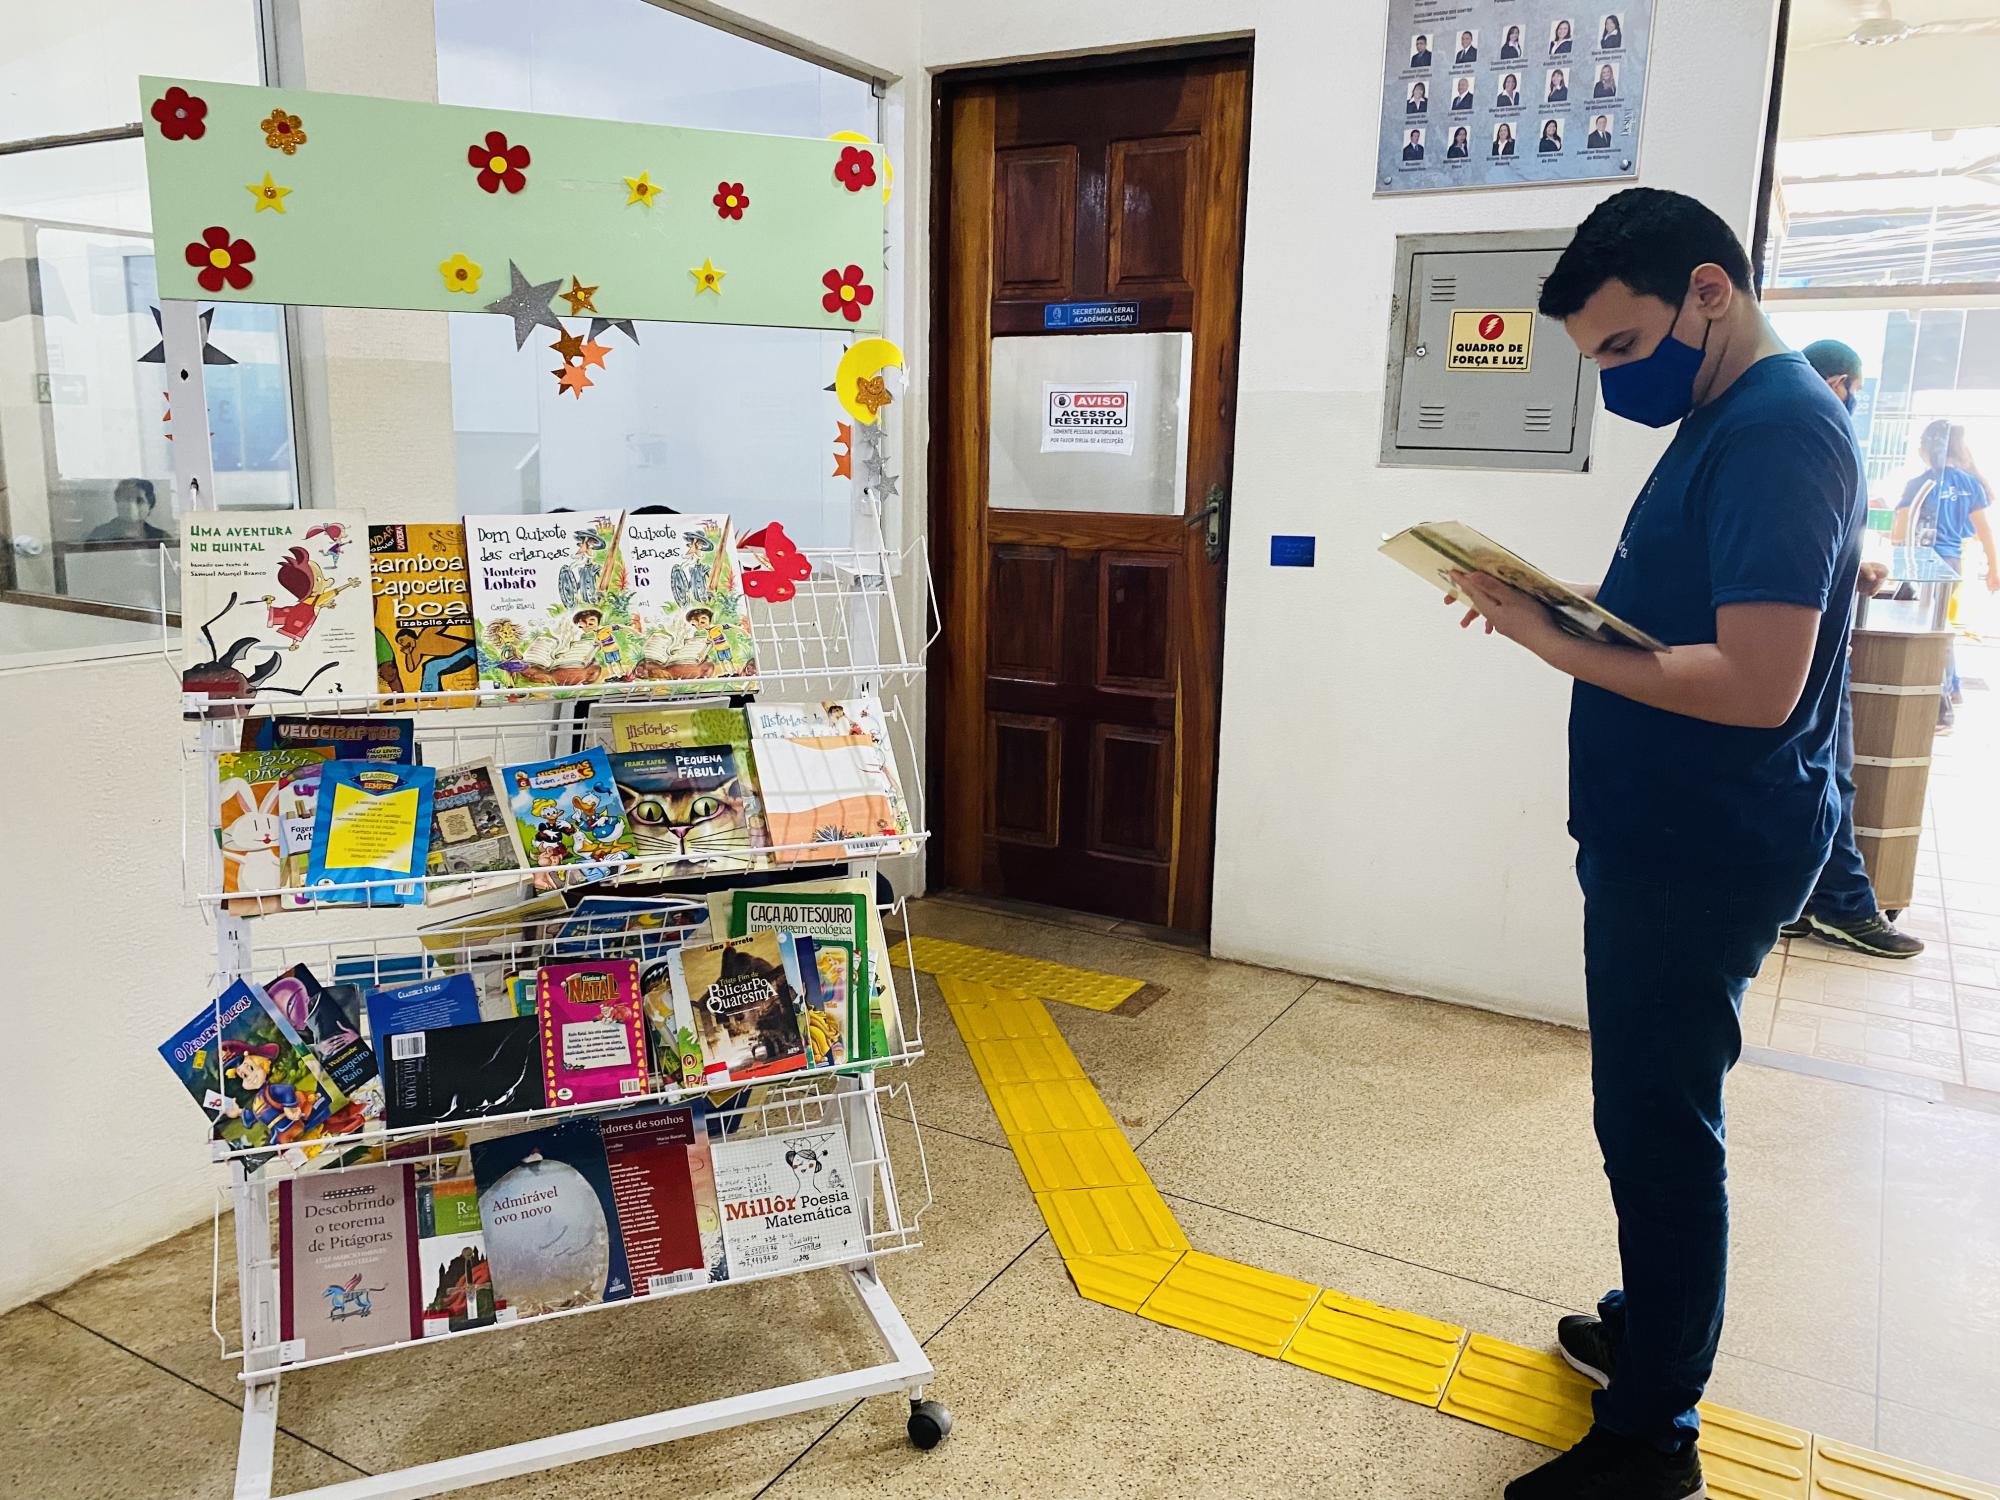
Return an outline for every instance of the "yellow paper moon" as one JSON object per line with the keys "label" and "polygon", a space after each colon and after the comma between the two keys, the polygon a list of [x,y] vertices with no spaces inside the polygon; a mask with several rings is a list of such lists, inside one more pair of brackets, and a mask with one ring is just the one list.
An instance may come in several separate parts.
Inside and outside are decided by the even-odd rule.
{"label": "yellow paper moon", "polygon": [[889,367],[903,368],[904,358],[899,346],[887,339],[872,337],[859,340],[844,352],[838,364],[834,383],[836,396],[844,411],[863,425],[874,425],[878,416],[856,400],[859,381]]}
{"label": "yellow paper moon", "polygon": [[855,131],[842,131],[831,134],[828,138],[835,141],[870,145],[874,147],[879,157],[883,170],[883,199],[885,203],[889,201],[893,180],[893,165],[886,152],[868,136]]}

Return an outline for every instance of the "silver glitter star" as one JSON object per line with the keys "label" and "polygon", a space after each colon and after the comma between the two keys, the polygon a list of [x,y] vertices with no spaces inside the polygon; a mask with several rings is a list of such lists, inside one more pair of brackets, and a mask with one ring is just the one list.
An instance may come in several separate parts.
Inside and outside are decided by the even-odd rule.
{"label": "silver glitter star", "polygon": [[563,281],[561,277],[544,284],[531,284],[510,259],[509,268],[512,285],[508,295],[485,305],[485,310],[509,316],[513,321],[517,350],[524,347],[527,338],[536,326],[550,327],[561,336],[565,329],[550,309],[550,302]]}
{"label": "silver glitter star", "polygon": [[900,476],[888,475],[882,477],[874,487],[878,500],[885,500],[899,495],[899,482]]}
{"label": "silver glitter star", "polygon": [[592,318],[588,336],[593,341],[606,329],[615,328],[623,332],[636,346],[639,342],[632,320],[613,320],[601,318]]}

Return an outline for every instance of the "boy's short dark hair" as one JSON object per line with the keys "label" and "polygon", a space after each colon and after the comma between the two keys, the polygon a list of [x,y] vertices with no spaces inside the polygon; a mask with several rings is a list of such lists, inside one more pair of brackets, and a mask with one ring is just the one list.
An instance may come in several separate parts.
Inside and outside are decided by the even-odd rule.
{"label": "boy's short dark hair", "polygon": [[1863,366],[1860,354],[1848,345],[1835,339],[1822,339],[1806,346],[1801,352],[1807,361],[1824,380],[1845,377],[1858,380],[1862,375]]}
{"label": "boy's short dark hair", "polygon": [[575,612],[572,618],[572,622],[581,625],[587,618],[601,622],[603,618],[602,610],[594,608],[584,608]]}
{"label": "boy's short dark hair", "polygon": [[1737,235],[1714,211],[1690,196],[1666,190],[1640,187],[1623,190],[1606,199],[1584,220],[1544,283],[1538,306],[1544,315],[1563,320],[1575,314],[1606,282],[1618,279],[1637,293],[1677,306],[1684,300],[1693,269],[1708,262],[1721,266],[1740,290],[1751,292],[1751,263]]}

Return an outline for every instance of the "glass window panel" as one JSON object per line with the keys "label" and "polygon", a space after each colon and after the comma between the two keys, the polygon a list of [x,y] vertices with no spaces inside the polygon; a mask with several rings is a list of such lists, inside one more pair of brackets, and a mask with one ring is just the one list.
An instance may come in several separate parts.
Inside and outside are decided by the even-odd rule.
{"label": "glass window panel", "polygon": [[[1182,514],[1186,481],[1191,335],[1184,333],[1000,336],[992,344],[990,391],[989,507],[1162,515]],[[1129,394],[1129,442],[1109,441],[1099,450],[1063,448],[1066,436],[1050,436],[1068,421],[1061,413],[1092,386]]]}
{"label": "glass window panel", "polygon": [[148,102],[139,98],[137,79],[141,73],[253,84],[262,80],[256,5],[250,0],[86,0],[81,4],[19,3],[6,5],[5,42],[0,48],[0,140],[20,140],[89,131],[138,122]]}
{"label": "glass window panel", "polygon": [[[730,511],[748,528],[778,519],[803,547],[848,545],[853,529],[853,487],[833,477],[836,426],[844,416],[827,390],[846,340],[836,332],[640,323],[637,347],[616,329],[602,335],[612,353],[582,398],[558,392],[544,332],[517,351],[505,320],[476,314],[452,314],[450,337],[459,501],[468,513],[661,504],[685,511]],[[705,128],[823,137],[841,129],[876,134],[877,104],[868,83],[637,0],[579,0],[557,9],[523,0],[436,0],[439,99],[445,102]]]}
{"label": "glass window panel", "polygon": [[[129,619],[94,624],[77,606],[156,612],[161,592],[161,549],[173,549],[182,504],[173,484],[164,360],[144,358],[161,344],[141,142],[128,140],[0,155],[0,549],[0,584],[9,600],[0,617],[0,654],[143,641],[158,627]],[[277,308],[231,304],[215,308],[209,345],[232,362],[205,365],[216,503],[232,507],[290,506],[297,501],[284,328]],[[169,567],[168,608],[179,607]]]}

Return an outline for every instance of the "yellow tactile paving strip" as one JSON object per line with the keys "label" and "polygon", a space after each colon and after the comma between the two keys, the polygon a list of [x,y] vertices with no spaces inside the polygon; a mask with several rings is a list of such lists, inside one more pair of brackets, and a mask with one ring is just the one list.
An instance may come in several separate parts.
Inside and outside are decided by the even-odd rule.
{"label": "yellow tactile paving strip", "polygon": [[1001,987],[1028,996],[1097,1011],[1110,1011],[1143,989],[1145,981],[1083,970],[1045,960],[998,952],[944,939],[912,936],[910,942],[913,966],[940,979],[958,978]]}
{"label": "yellow tactile paving strip", "polygon": [[[1120,1001],[1142,985],[1024,958],[1018,972],[991,961],[1009,957],[934,939],[916,939],[918,967],[933,973],[1078,1293],[1092,1301],[1551,1447],[1568,1448],[1589,1429],[1594,1387],[1557,1357],[1194,1250],[1038,997],[1062,974],[1126,987]],[[2000,1488],[1944,1474],[1725,1408],[1704,1404],[1701,1448],[1709,1493],[1719,1500],[2000,1500]],[[1051,995],[1098,1010],[1118,1004]],[[1011,988],[996,977],[1015,973]]]}

